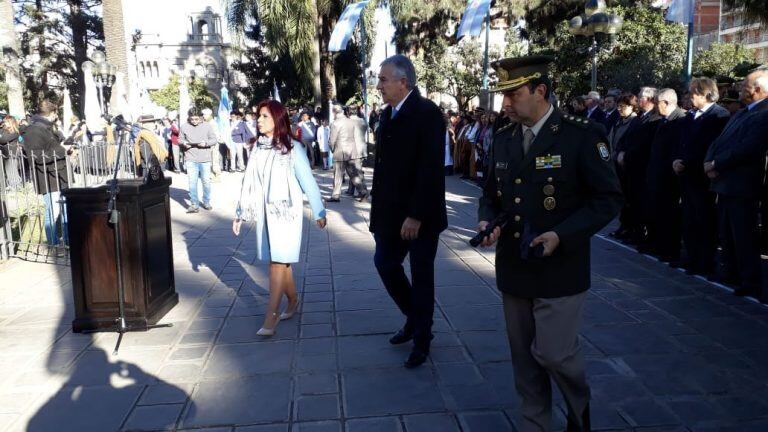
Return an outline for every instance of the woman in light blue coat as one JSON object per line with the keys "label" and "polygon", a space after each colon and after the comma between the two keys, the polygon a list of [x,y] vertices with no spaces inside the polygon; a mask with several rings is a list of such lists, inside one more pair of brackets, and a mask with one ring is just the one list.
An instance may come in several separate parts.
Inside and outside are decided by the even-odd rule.
{"label": "woman in light blue coat", "polygon": [[[326,226],[325,211],[320,193],[302,144],[292,138],[290,134],[290,122],[285,108],[277,101],[264,101],[257,107],[259,136],[250,156],[244,177],[236,217],[233,223],[233,232],[239,236],[242,221],[255,221],[258,260],[270,261],[270,298],[263,326],[256,334],[263,336],[274,336],[277,324],[282,319],[290,319],[300,306],[290,264],[298,262],[301,247],[303,208],[303,194],[307,196],[318,227],[322,229]],[[283,295],[287,297],[288,305],[285,311],[277,315]]]}

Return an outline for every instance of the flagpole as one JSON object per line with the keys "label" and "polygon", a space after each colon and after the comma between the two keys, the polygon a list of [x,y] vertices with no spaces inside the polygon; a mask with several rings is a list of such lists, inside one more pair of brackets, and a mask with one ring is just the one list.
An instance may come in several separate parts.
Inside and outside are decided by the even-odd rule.
{"label": "flagpole", "polygon": [[482,88],[486,91],[488,88],[488,83],[489,79],[488,75],[489,59],[489,47],[490,25],[490,7],[489,7],[486,14],[486,20],[485,45],[483,67],[483,71]]}
{"label": "flagpole", "polygon": [[692,74],[693,48],[694,25],[693,20],[689,20],[688,27],[688,32],[686,60],[684,80],[686,87],[688,86],[691,80]]}
{"label": "flagpole", "polygon": [[360,15],[359,26],[360,24],[361,44],[361,58],[362,80],[362,90],[364,109],[364,113],[366,124],[367,124],[369,112],[368,114],[367,84],[366,63],[367,63],[366,52],[366,35],[365,26],[364,9]]}

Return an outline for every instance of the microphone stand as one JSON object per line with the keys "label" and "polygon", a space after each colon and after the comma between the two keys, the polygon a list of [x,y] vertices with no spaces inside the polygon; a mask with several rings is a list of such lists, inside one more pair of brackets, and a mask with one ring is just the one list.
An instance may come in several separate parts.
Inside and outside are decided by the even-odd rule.
{"label": "microphone stand", "polygon": [[124,334],[131,331],[146,331],[153,328],[172,327],[173,323],[149,325],[138,327],[132,327],[127,324],[125,312],[125,291],[121,261],[122,257],[121,252],[121,246],[122,242],[120,224],[120,213],[117,207],[116,199],[119,192],[117,177],[120,166],[122,155],[122,150],[125,139],[125,134],[124,125],[119,124],[117,130],[119,131],[117,152],[113,176],[112,180],[108,181],[109,187],[109,201],[107,210],[109,215],[108,222],[113,226],[114,232],[115,256],[118,284],[118,303],[119,315],[115,320],[115,326],[105,331],[116,331],[118,334],[118,339],[112,354],[117,356]]}

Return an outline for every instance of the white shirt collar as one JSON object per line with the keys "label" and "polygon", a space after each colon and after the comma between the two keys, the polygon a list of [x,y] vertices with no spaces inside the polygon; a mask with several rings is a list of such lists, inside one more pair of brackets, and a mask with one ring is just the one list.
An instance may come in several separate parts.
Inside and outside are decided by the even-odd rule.
{"label": "white shirt collar", "polygon": [[414,90],[412,90],[408,92],[408,94],[394,107],[394,111],[399,112],[402,106],[407,99],[413,91]]}
{"label": "white shirt collar", "polygon": [[590,116],[595,110],[598,107],[596,103],[595,105],[592,106],[592,108],[589,108],[588,111],[587,115]]}
{"label": "white shirt collar", "polygon": [[550,107],[546,114],[536,123],[530,127],[523,125],[522,124],[523,132],[524,133],[529,129],[533,130],[534,136],[537,136],[543,126],[554,111],[554,106],[550,104]]}
{"label": "white shirt collar", "polygon": [[715,105],[716,104],[711,102],[706,104],[705,105],[701,110],[699,110],[702,114],[708,111],[711,107]]}

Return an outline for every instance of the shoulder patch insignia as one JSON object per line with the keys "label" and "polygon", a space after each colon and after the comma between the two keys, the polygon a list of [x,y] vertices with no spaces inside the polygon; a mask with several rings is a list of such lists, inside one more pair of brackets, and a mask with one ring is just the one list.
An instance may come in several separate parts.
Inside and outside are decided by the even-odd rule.
{"label": "shoulder patch insignia", "polygon": [[589,127],[589,120],[584,118],[578,117],[571,115],[565,115],[561,117],[564,121],[568,123],[579,127],[580,128],[585,129]]}
{"label": "shoulder patch insignia", "polygon": [[610,160],[610,152],[606,144],[600,141],[597,145],[597,149],[600,156],[602,160],[606,161],[606,162]]}
{"label": "shoulder patch insignia", "polygon": [[517,125],[516,123],[512,122],[510,123],[496,131],[494,135],[497,135],[503,132],[512,128]]}

